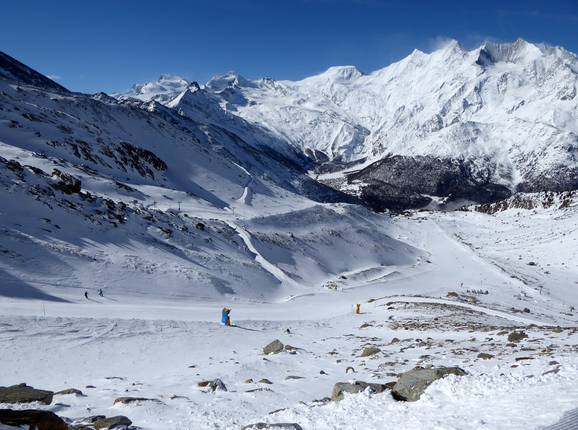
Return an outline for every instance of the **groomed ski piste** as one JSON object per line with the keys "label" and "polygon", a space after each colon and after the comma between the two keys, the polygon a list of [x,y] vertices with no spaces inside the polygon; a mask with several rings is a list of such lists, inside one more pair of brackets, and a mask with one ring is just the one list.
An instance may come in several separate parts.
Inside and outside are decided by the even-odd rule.
{"label": "groomed ski piste", "polygon": [[[135,267],[117,267],[111,262],[100,273],[107,282],[103,298],[96,294],[99,279],[95,279],[87,301],[82,295],[86,288],[71,288],[65,271],[53,279],[46,283],[30,279],[30,297],[1,297],[0,340],[2,347],[2,380],[5,385],[24,383],[54,391],[76,387],[85,395],[56,395],[52,406],[35,405],[77,422],[90,415],[126,415],[138,429],[231,429],[258,422],[297,423],[304,429],[381,429],[394,426],[400,429],[536,429],[552,425],[578,404],[577,320],[572,305],[578,302],[576,257],[577,207],[526,210],[510,209],[491,215],[475,212],[418,212],[403,216],[378,215],[346,205],[319,205],[262,216],[250,216],[253,209],[238,198],[233,208],[216,215],[234,230],[254,260],[278,284],[274,293],[259,298],[257,291],[245,296],[226,293],[204,297],[167,284],[160,287],[154,278],[166,279],[166,274],[143,263],[159,258],[157,250],[135,242],[126,249],[103,240],[83,247],[87,266],[92,264],[90,253],[105,252],[112,260],[134,254]],[[416,366],[460,366],[468,375],[460,377],[450,376],[433,383],[417,402],[396,402],[388,392],[352,394],[337,402],[327,400],[335,383],[355,380],[384,383],[397,380],[397,375]],[[394,256],[380,264],[360,250],[381,245],[380,236],[389,238]],[[344,223],[350,210],[366,222],[351,235],[343,228],[332,230],[332,212]],[[264,356],[262,348],[276,338],[296,349]],[[197,383],[220,378],[228,390],[211,392]],[[219,324],[221,307],[232,307],[232,328]],[[148,399],[124,405],[113,402],[123,395]],[[507,339],[513,330],[523,331],[528,337],[514,344]],[[366,346],[376,346],[380,352],[368,357],[359,357]],[[314,264],[304,264],[313,255],[323,256]],[[301,240],[301,250],[291,247],[290,240]],[[143,271],[154,281],[142,284]],[[354,313],[356,303],[361,304],[361,314]],[[139,286],[131,291],[131,276]],[[75,276],[83,273],[82,267],[75,267]],[[47,294],[43,301],[34,294]]]}

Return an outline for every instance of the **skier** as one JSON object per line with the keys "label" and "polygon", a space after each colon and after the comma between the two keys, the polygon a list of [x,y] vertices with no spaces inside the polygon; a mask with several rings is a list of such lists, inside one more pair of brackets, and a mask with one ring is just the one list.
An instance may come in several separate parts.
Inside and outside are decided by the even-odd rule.
{"label": "skier", "polygon": [[99,289],[99,295],[100,297],[104,297],[103,292],[103,290],[101,289]]}
{"label": "skier", "polygon": [[231,310],[230,308],[224,307],[222,310],[221,322],[225,325],[227,326],[231,326],[230,314]]}
{"label": "skier", "polygon": [[87,300],[88,298],[88,293],[89,292],[85,291],[84,295]]}

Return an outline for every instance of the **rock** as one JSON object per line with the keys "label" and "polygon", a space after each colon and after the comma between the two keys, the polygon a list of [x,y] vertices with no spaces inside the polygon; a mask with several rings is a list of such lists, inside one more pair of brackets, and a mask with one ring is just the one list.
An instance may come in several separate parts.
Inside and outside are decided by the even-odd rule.
{"label": "rock", "polygon": [[481,359],[482,359],[486,360],[494,358],[495,356],[491,354],[487,353],[479,353],[477,357]]}
{"label": "rock", "polygon": [[248,425],[242,427],[241,430],[263,430],[274,429],[295,430],[304,430],[299,424],[295,423],[265,423],[259,422],[261,423],[257,423]]}
{"label": "rock", "polygon": [[208,387],[211,392],[214,392],[218,390],[223,391],[227,391],[227,389],[224,383],[218,378],[216,378],[216,379],[208,381],[202,381],[197,384],[200,387]]}
{"label": "rock", "polygon": [[421,368],[417,368],[403,373],[395,385],[392,390],[392,395],[396,400],[411,401],[417,401],[430,384],[436,380],[443,378],[451,374],[459,376],[466,375],[465,371],[457,367],[440,367],[427,369]]}
{"label": "rock", "polygon": [[528,337],[528,335],[523,331],[512,331],[508,336],[508,341],[511,342],[518,342]]}
{"label": "rock", "polygon": [[244,381],[245,383],[249,384],[254,382],[252,378],[250,378]]}
{"label": "rock", "polygon": [[451,298],[458,298],[459,296],[459,294],[457,292],[451,291],[447,293],[446,297]]}
{"label": "rock", "polygon": [[368,357],[376,354],[380,352],[381,350],[375,346],[365,347],[360,356],[361,357]]}
{"label": "rock", "polygon": [[68,430],[68,426],[65,421],[52,412],[40,410],[22,410],[0,409],[0,424],[21,428],[21,426],[28,426],[25,428],[36,430]]}
{"label": "rock", "polygon": [[94,428],[98,430],[103,429],[107,430],[112,429],[125,429],[132,424],[131,420],[125,416],[106,417],[103,415],[99,415],[97,416],[89,417],[82,422],[91,424]]}
{"label": "rock", "polygon": [[114,400],[114,405],[120,404],[123,405],[128,405],[134,403],[151,402],[158,403],[162,403],[160,400],[152,398],[134,397],[120,397]]}
{"label": "rock", "polygon": [[527,264],[527,265],[532,266],[536,266],[536,262],[532,261],[529,261]]}
{"label": "rock", "polygon": [[51,391],[35,389],[25,384],[21,384],[8,387],[0,387],[0,403],[24,403],[39,402],[48,405],[52,403],[53,395],[54,393]]}
{"label": "rock", "polygon": [[269,388],[265,387],[259,387],[261,388],[257,388],[244,391],[247,393],[262,392],[273,392],[273,390]]}
{"label": "rock", "polygon": [[85,394],[80,390],[74,388],[70,388],[68,389],[62,390],[54,393],[54,395],[73,395],[81,397],[85,397]]}
{"label": "rock", "polygon": [[283,343],[277,339],[272,342],[263,348],[263,353],[266,355],[279,353],[283,351],[284,347]]}
{"label": "rock", "polygon": [[344,382],[339,382],[335,384],[332,391],[331,400],[338,401],[343,399],[343,393],[349,393],[353,394],[362,392],[369,388],[370,391],[374,393],[381,393],[387,389],[391,389],[394,383],[381,384],[377,383],[369,383],[361,381],[356,381],[352,383]]}
{"label": "rock", "polygon": [[53,187],[60,190],[66,194],[76,194],[80,193],[81,189],[81,181],[77,178],[69,174],[63,172],[58,169],[54,169],[52,175],[54,177],[59,179]]}

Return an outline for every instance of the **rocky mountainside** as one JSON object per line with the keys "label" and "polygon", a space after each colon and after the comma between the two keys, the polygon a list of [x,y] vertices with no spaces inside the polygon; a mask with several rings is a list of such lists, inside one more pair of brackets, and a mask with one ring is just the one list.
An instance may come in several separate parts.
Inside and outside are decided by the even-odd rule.
{"label": "rocky mountainside", "polygon": [[[255,260],[250,237],[236,220],[296,209],[315,208],[318,202],[353,201],[350,197],[317,182],[307,175],[297,155],[292,158],[270,146],[262,147],[248,139],[250,124],[234,118],[235,127],[246,126],[245,134],[237,134],[215,122],[199,122],[155,101],[126,100],[120,101],[105,94],[90,95],[71,92],[3,53],[0,59],[0,200],[0,276],[3,280],[0,296],[50,298],[55,289],[65,293],[77,288],[116,285],[122,290],[150,294],[153,287],[162,295],[202,295],[241,294],[246,297],[274,295],[281,281],[270,272],[270,267]],[[51,293],[44,293],[36,285],[48,285]],[[279,270],[276,276],[286,276]]]}
{"label": "rocky mountainside", "polygon": [[[469,52],[454,41],[429,54],[416,50],[403,60],[369,74],[364,74],[352,66],[330,68],[324,73],[298,81],[276,81],[268,78],[250,81],[234,73],[213,78],[203,89],[222,110],[266,130],[267,134],[297,149],[316,163],[316,173],[339,170],[353,163],[364,167],[377,162],[368,170],[362,170],[351,177],[343,172],[341,183],[358,185],[341,188],[352,190],[377,208],[405,206],[408,199],[407,192],[399,193],[397,184],[389,182],[391,156],[404,157],[403,166],[414,166],[409,169],[396,169],[396,175],[403,175],[403,183],[414,183],[415,170],[426,164],[434,174],[424,180],[436,182],[439,176],[454,178],[436,187],[434,194],[430,187],[412,187],[410,207],[431,201],[430,195],[483,202],[500,199],[508,192],[561,191],[578,188],[578,99],[576,95],[578,83],[578,58],[562,48],[530,43],[520,39],[512,43],[487,43]],[[172,99],[166,104],[174,104],[181,91],[177,80],[169,86],[162,77],[159,82],[146,84],[150,95],[136,94],[141,99]],[[380,196],[385,198],[376,204],[375,198]],[[134,91],[123,96],[134,96]]]}

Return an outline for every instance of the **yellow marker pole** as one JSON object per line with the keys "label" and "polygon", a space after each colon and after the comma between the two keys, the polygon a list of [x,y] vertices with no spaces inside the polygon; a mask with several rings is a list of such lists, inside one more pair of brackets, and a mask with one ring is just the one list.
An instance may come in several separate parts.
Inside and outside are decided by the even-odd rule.
{"label": "yellow marker pole", "polygon": [[360,314],[360,306],[361,306],[360,304],[356,304],[356,314]]}

